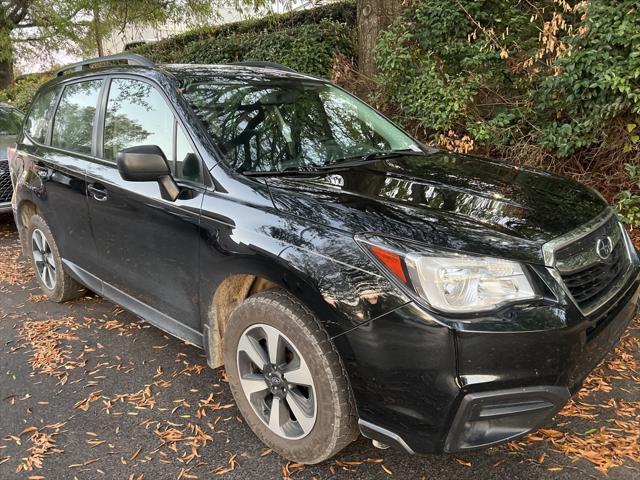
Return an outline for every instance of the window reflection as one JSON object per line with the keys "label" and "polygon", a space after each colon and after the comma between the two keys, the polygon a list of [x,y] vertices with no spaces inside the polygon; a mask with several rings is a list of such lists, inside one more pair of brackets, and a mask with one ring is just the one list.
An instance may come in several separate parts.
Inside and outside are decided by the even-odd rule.
{"label": "window reflection", "polygon": [[12,107],[0,108],[0,134],[16,134],[19,130],[21,126],[23,118],[23,114],[18,110]]}
{"label": "window reflection", "polygon": [[103,80],[93,80],[91,81],[79,82],[65,86],[54,118],[53,133],[51,142],[52,146],[83,154],[91,154],[92,148],[92,138],[95,113],[99,95]]}
{"label": "window reflection", "polygon": [[50,117],[50,112],[56,97],[59,92],[59,88],[48,90],[40,94],[33,103],[26,123],[25,128],[31,138],[40,143],[44,143],[46,136],[47,122]]}
{"label": "window reflection", "polygon": [[142,145],[156,145],[161,148],[167,159],[171,160],[173,156],[173,133],[174,117],[172,112],[159,92],[150,84],[136,80],[122,79],[115,79],[111,83],[105,118],[104,137],[104,156],[108,159],[115,160],[119,151],[125,148]]}
{"label": "window reflection", "polygon": [[400,150],[414,147],[415,142],[374,110],[350,95],[327,83],[296,80],[270,80],[268,84],[260,83],[232,84],[206,80],[193,79],[185,84],[184,93],[209,130],[219,142],[230,164],[241,171],[252,170],[266,171],[277,170],[293,166],[297,167],[326,165],[340,159],[364,155],[377,151]]}
{"label": "window reflection", "polygon": [[200,161],[193,149],[181,127],[178,126],[176,134],[176,155],[175,170],[174,174],[178,178],[200,183],[202,182],[202,173]]}

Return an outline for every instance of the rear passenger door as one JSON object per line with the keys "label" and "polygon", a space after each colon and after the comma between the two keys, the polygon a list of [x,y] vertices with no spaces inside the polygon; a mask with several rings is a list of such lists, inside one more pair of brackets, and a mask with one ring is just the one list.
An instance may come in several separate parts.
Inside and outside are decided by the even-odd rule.
{"label": "rear passenger door", "polygon": [[[90,166],[87,173],[91,222],[98,255],[92,272],[104,281],[104,295],[179,337],[197,344],[201,344],[198,290],[199,228],[200,209],[204,192],[204,170],[200,159],[176,117],[166,97],[158,87],[144,79],[113,77],[102,101],[103,115],[101,121],[101,158]],[[156,145],[161,148],[181,189],[181,196],[174,202],[164,200],[157,182],[130,182],[122,179],[116,167],[117,154],[122,149],[142,145]]]}
{"label": "rear passenger door", "polygon": [[95,77],[87,79],[74,80],[44,91],[35,99],[25,126],[25,139],[20,152],[27,155],[33,180],[31,184],[36,198],[35,202],[52,230],[64,261],[80,265],[88,264],[95,255],[95,251],[90,226],[86,196],[85,172],[95,153],[94,142],[98,103],[104,83],[104,78]]}

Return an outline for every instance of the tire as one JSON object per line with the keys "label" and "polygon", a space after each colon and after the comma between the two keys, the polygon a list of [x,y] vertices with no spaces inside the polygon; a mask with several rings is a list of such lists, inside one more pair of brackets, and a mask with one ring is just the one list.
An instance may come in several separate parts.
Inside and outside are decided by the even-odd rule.
{"label": "tire", "polygon": [[28,222],[26,242],[28,250],[37,279],[41,289],[51,301],[59,303],[65,302],[79,297],[85,293],[85,289],[65,272],[62,263],[60,254],[55,240],[47,223],[38,215],[33,215]]}
{"label": "tire", "polygon": [[[315,464],[330,458],[358,437],[357,416],[351,388],[340,357],[327,334],[310,311],[289,293],[279,289],[274,289],[251,296],[235,308],[231,314],[223,337],[223,348],[227,377],[235,400],[246,422],[261,441],[288,460],[305,464]],[[260,368],[249,356],[250,345],[262,347],[262,364],[269,354],[263,337],[273,338],[274,333],[279,334],[280,356],[276,370],[270,362]],[[280,423],[272,418],[274,402],[281,407]],[[264,382],[264,389],[250,395],[246,393],[254,384],[256,389],[260,388],[260,381]],[[281,379],[276,386],[268,377],[281,375]],[[312,386],[303,386],[309,377],[300,372],[310,373]],[[296,418],[291,405],[295,406],[301,421]],[[269,422],[282,427],[271,428]],[[297,378],[303,378],[303,383],[297,383]],[[243,380],[249,388],[243,387]]]}

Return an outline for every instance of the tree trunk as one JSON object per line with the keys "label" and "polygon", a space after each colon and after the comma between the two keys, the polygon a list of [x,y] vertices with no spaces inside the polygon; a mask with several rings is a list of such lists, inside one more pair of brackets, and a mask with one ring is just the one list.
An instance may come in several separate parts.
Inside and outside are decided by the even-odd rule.
{"label": "tree trunk", "polygon": [[2,60],[0,63],[0,89],[4,89],[8,87],[13,81],[13,61],[9,60]]}
{"label": "tree trunk", "polygon": [[99,14],[99,10],[96,4],[94,4],[93,9],[93,14],[94,32],[97,49],[98,57],[104,56],[104,49],[100,20]]}
{"label": "tree trunk", "polygon": [[359,72],[366,77],[372,78],[376,71],[374,53],[378,38],[381,32],[387,28],[395,19],[403,8],[401,0],[357,0],[357,20],[359,47],[358,57]]}

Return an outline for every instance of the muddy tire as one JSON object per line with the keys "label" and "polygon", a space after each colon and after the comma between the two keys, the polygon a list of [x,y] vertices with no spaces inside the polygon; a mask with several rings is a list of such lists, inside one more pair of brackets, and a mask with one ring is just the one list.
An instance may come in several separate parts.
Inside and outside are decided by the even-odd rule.
{"label": "muddy tire", "polygon": [[77,298],[85,293],[85,289],[64,271],[59,251],[51,230],[45,221],[38,215],[32,215],[29,220],[26,241],[28,252],[40,287],[49,300],[60,303]]}
{"label": "muddy tire", "polygon": [[224,334],[223,345],[227,377],[237,404],[247,423],[260,440],[284,457],[292,461],[307,464],[315,464],[330,458],[358,437],[357,417],[350,385],[340,357],[329,337],[316,318],[301,302],[283,290],[276,289],[259,293],[247,299],[232,312]]}

